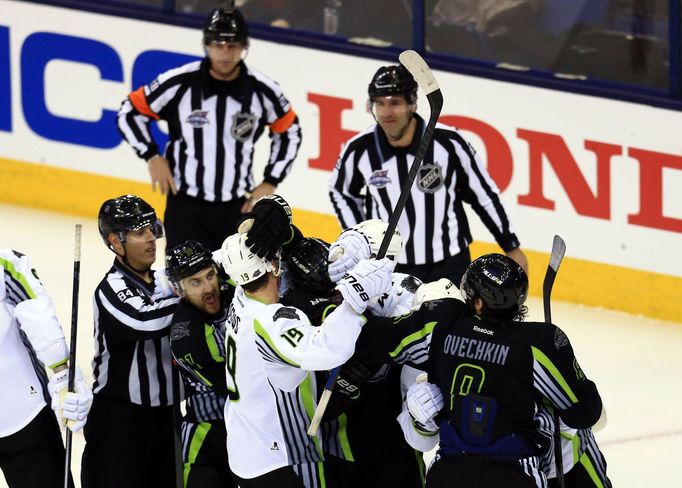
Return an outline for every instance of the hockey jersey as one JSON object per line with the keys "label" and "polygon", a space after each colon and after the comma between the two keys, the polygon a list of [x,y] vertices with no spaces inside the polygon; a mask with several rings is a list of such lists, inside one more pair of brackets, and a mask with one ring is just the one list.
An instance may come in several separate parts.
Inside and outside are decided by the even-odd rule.
{"label": "hockey jersey", "polygon": [[6,437],[25,427],[49,401],[45,366],[55,367],[68,361],[68,349],[52,301],[45,291],[27,256],[8,249],[0,249],[0,269],[3,275],[0,283],[0,366],[0,437]]}
{"label": "hockey jersey", "polygon": [[225,409],[228,454],[231,469],[238,477],[251,479],[284,466],[321,461],[322,455],[319,437],[311,438],[305,433],[315,410],[318,386],[311,371],[331,369],[342,364],[351,357],[355,343],[365,319],[346,304],[341,304],[324,321],[320,327],[314,327],[300,310],[280,304],[265,304],[249,296],[238,286],[228,314],[225,345],[228,399]]}

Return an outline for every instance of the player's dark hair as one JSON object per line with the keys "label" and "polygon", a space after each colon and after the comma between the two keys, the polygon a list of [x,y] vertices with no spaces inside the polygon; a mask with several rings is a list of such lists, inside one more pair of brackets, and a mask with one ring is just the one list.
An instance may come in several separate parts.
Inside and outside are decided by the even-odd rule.
{"label": "player's dark hair", "polygon": [[254,293],[260,290],[265,287],[269,278],[270,273],[266,273],[261,276],[255,280],[247,284],[241,285],[245,292],[250,293]]}

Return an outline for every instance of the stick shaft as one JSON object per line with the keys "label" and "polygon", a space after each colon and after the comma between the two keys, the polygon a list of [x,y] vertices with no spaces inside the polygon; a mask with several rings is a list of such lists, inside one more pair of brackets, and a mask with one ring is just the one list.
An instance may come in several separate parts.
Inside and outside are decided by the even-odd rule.
{"label": "stick shaft", "polygon": [[[566,246],[564,240],[559,236],[555,234],[550,259],[543,283],[543,295],[544,317],[546,323],[551,323],[551,294],[556,276],[560,265],[565,254]],[[554,430],[553,434],[556,477],[560,488],[564,488],[563,457],[561,445],[560,428],[560,418],[556,409],[553,411],[554,425]]]}
{"label": "stick shaft", "polygon": [[[75,379],[77,336],[78,310],[80,271],[82,228],[81,224],[75,224],[75,241],[73,271],[72,298],[71,323],[70,339],[69,362],[68,391],[73,391]],[[68,488],[69,486],[72,445],[72,431],[66,426],[65,451],[64,488]]]}

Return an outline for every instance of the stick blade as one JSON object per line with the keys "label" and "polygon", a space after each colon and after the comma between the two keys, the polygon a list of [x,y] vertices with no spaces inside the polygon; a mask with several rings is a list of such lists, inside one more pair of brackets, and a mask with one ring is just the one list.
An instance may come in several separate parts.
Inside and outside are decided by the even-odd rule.
{"label": "stick blade", "polygon": [[424,92],[428,95],[440,89],[437,81],[431,70],[421,56],[415,50],[406,50],[399,55],[399,59],[402,65],[410,72]]}
{"label": "stick blade", "polygon": [[550,257],[549,266],[552,269],[556,272],[558,269],[562,261],[565,254],[566,249],[566,245],[563,239],[559,235],[555,235],[553,241],[552,249]]}

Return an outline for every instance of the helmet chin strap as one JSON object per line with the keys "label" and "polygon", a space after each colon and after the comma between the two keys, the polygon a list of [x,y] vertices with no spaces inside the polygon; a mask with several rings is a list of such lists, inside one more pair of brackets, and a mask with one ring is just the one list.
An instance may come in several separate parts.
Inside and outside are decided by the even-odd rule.
{"label": "helmet chin strap", "polygon": [[[135,267],[131,264],[127,258],[127,251],[125,254],[121,255],[117,253],[116,253],[121,259],[125,265],[137,273],[142,274],[146,274],[151,269],[151,265],[147,267],[145,268],[147,269],[139,269]],[[124,250],[126,250],[125,244],[122,244]]]}

